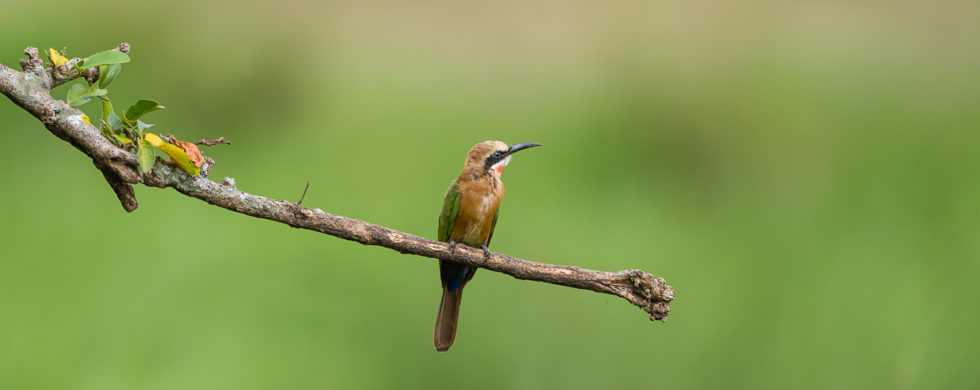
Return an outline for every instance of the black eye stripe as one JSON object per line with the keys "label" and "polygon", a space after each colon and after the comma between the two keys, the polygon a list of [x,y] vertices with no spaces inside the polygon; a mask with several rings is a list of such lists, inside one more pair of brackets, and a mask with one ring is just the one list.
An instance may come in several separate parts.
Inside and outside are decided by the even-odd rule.
{"label": "black eye stripe", "polygon": [[485,158],[485,166],[488,168],[500,161],[502,160],[504,153],[503,151],[495,151],[489,155]]}

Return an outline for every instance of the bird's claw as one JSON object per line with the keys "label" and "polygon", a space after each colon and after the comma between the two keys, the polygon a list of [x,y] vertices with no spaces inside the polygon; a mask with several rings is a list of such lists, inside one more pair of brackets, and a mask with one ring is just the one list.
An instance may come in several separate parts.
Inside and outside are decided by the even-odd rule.
{"label": "bird's claw", "polygon": [[481,248],[483,250],[484,254],[485,260],[489,260],[491,256],[491,253],[489,249],[486,245],[482,245]]}
{"label": "bird's claw", "polygon": [[458,242],[453,241],[449,241],[449,245],[450,253],[454,255],[457,243]]}

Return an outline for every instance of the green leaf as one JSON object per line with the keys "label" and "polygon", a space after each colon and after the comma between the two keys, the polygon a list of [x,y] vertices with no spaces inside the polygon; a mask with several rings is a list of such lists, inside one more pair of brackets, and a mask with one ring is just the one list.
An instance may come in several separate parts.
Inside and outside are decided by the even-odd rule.
{"label": "green leaf", "polygon": [[122,121],[120,117],[114,112],[110,112],[107,122],[108,125],[113,131],[118,132],[122,130]]}
{"label": "green leaf", "polygon": [[73,85],[68,91],[66,95],[66,99],[69,105],[76,107],[86,103],[91,100],[91,96],[87,95],[88,90],[84,84],[77,83]]}
{"label": "green leaf", "polygon": [[141,99],[127,109],[124,115],[124,120],[131,123],[135,123],[135,121],[144,115],[150,112],[165,108],[164,106],[159,105],[157,101],[146,99]]}
{"label": "green leaf", "polygon": [[97,84],[93,84],[91,88],[87,91],[87,95],[91,96],[89,97],[94,97],[103,96],[107,94],[107,89],[97,88]]}
{"label": "green leaf", "polygon": [[140,142],[140,146],[138,152],[138,159],[141,171],[145,173],[149,171],[153,166],[155,161],[155,157],[154,148],[147,140],[141,138]]}
{"label": "green leaf", "polygon": [[117,77],[121,70],[121,64],[111,64],[109,65],[103,65],[99,67],[99,88],[105,88]]}
{"label": "green leaf", "polygon": [[106,99],[101,100],[103,110],[102,115],[102,120],[106,122],[110,113],[113,113],[114,110],[112,105],[110,101],[106,98]]}
{"label": "green leaf", "polygon": [[113,113],[113,108],[111,102],[107,98],[101,100],[102,106],[102,113],[100,129],[102,133],[109,137],[114,135],[108,123],[107,124],[109,114]]}
{"label": "green leaf", "polygon": [[151,124],[148,124],[143,122],[139,120],[137,120],[137,127],[138,133],[142,135],[144,132],[144,130],[153,126],[155,125]]}
{"label": "green leaf", "polygon": [[103,65],[127,63],[131,60],[128,55],[119,51],[113,50],[109,50],[93,54],[80,63],[79,67],[84,69]]}

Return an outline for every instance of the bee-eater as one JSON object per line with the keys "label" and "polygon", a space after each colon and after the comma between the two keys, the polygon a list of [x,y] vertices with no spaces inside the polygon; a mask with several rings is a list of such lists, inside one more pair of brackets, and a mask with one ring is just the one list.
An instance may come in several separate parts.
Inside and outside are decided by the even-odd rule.
{"label": "bee-eater", "polygon": [[[468,153],[462,173],[450,185],[445,196],[442,210],[439,216],[438,240],[449,243],[452,251],[458,243],[482,249],[488,259],[491,253],[488,248],[497,220],[499,206],[504,193],[504,188],[500,178],[503,170],[510,161],[511,155],[521,150],[540,145],[535,143],[520,143],[509,146],[500,141],[487,141],[475,145]],[[447,351],[454,343],[463,287],[474,275],[477,268],[446,260],[440,260],[440,270],[443,292],[438,312],[434,333],[434,346],[439,351]]]}

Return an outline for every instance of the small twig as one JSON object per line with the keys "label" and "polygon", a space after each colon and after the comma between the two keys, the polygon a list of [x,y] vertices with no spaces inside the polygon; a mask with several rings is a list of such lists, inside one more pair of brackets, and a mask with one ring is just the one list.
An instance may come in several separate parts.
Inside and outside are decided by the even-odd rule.
{"label": "small twig", "polygon": [[299,207],[302,203],[304,199],[308,189],[309,189],[310,181],[306,181],[306,186],[302,194],[300,200],[295,204]]}
{"label": "small twig", "polygon": [[224,137],[219,137],[218,139],[211,141],[204,139],[198,141],[194,143],[198,145],[209,146],[215,146],[219,144],[223,144],[232,145],[232,142],[228,141],[225,140]]}

